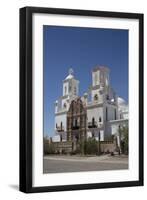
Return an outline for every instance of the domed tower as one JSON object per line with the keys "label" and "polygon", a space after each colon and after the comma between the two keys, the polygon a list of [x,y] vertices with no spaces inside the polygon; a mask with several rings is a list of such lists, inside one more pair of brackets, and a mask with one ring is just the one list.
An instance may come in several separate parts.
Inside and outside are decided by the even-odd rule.
{"label": "domed tower", "polygon": [[67,113],[68,111],[72,100],[76,99],[78,97],[79,89],[79,81],[75,79],[73,70],[71,69],[69,69],[69,73],[67,77],[63,80],[63,93],[61,97],[59,99],[55,101],[55,133],[60,135],[60,137],[65,139],[66,137],[66,133],[67,117]]}
{"label": "domed tower", "polygon": [[74,96],[78,96],[79,90],[79,81],[74,78],[74,72],[72,68],[69,69],[69,73],[68,75],[63,81],[63,96],[68,96],[72,97]]}

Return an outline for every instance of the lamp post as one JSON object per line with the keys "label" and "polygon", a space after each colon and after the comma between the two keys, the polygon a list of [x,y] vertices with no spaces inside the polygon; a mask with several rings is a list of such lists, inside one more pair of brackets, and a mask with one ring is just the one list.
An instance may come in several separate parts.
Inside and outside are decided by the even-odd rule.
{"label": "lamp post", "polygon": [[121,154],[122,153],[121,148],[121,128],[119,124],[119,154]]}
{"label": "lamp post", "polygon": [[98,154],[100,157],[101,152],[100,141],[100,130],[98,133]]}

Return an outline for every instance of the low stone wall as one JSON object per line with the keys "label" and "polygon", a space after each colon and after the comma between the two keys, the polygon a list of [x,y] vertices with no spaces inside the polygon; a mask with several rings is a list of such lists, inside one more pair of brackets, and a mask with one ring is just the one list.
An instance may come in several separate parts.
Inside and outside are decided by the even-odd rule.
{"label": "low stone wall", "polygon": [[72,142],[68,142],[70,141],[66,142],[54,142],[52,143],[54,146],[56,154],[57,153],[70,153],[72,150]]}
{"label": "low stone wall", "polygon": [[44,154],[48,154],[49,152],[49,147],[51,143],[49,140],[45,139],[43,143],[44,147]]}
{"label": "low stone wall", "polygon": [[[72,142],[55,142],[53,143],[55,150],[56,148],[56,152],[63,153],[70,153],[72,150],[72,144],[73,146]],[[101,141],[100,144],[100,149],[101,153],[105,153],[114,152],[116,150],[116,146],[115,142],[111,141]],[[98,143],[98,147],[99,149],[99,145]]]}
{"label": "low stone wall", "polygon": [[[54,153],[61,154],[71,153],[74,150],[75,151],[77,147],[76,148],[76,144],[68,141],[64,141],[60,142],[45,142],[44,145],[45,154],[51,153],[50,154]],[[116,150],[116,144],[115,142],[110,140],[111,141],[101,141],[99,145],[99,143],[97,143],[98,152],[100,150],[101,153],[108,153],[115,152]]]}
{"label": "low stone wall", "polygon": [[105,153],[112,152],[116,151],[116,146],[115,142],[111,141],[101,141],[100,143],[100,147],[101,153]]}

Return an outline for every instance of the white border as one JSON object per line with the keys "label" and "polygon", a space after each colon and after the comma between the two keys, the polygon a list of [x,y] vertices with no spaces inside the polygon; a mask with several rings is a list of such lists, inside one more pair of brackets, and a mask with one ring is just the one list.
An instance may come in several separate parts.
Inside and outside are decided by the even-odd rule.
{"label": "white border", "polygon": [[[138,169],[139,155],[138,156],[139,148],[138,144],[139,139],[138,134],[139,126],[138,122],[139,116],[138,100],[139,94],[139,87],[138,89],[139,81],[138,74],[139,56],[138,52],[139,48],[139,24],[138,20],[132,19],[124,19],[96,17],[70,16],[46,14],[34,14],[33,17],[33,186],[42,186],[65,185],[75,184],[98,183],[111,182],[130,181],[134,181],[139,179]],[[62,173],[52,174],[43,174],[43,109],[43,25],[75,26],[84,27],[106,28],[129,29],[129,103],[129,166],[129,170],[87,172]]]}

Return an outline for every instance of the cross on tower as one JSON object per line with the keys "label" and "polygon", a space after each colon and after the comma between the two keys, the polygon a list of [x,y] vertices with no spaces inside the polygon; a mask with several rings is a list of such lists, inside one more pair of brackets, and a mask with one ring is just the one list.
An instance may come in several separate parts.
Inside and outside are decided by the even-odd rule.
{"label": "cross on tower", "polygon": [[72,68],[69,69],[69,74],[73,75],[74,72]]}

